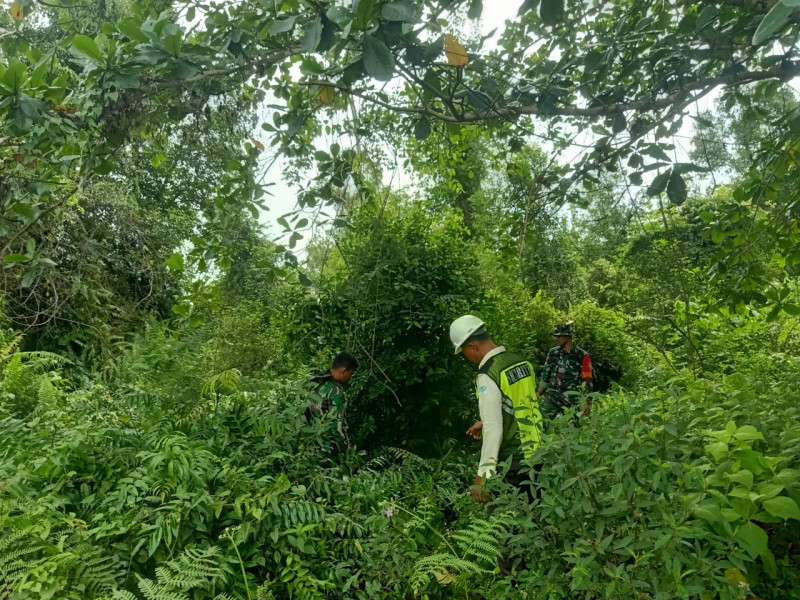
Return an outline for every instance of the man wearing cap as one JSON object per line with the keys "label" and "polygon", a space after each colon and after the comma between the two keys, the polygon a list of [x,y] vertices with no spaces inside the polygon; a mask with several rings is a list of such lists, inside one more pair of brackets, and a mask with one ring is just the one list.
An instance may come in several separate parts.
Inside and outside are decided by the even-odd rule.
{"label": "man wearing cap", "polygon": [[[481,421],[471,427],[469,433],[475,437],[482,437],[481,457],[477,475],[474,480],[471,495],[476,502],[486,502],[481,490],[482,482],[494,474],[497,465],[511,459],[509,470],[505,474],[505,480],[521,488],[527,478],[520,474],[522,457],[532,457],[540,442],[542,419],[536,398],[534,369],[528,361],[493,342],[486,330],[483,321],[473,315],[466,315],[454,321],[450,327],[450,337],[456,353],[462,352],[466,358],[478,366],[479,370],[475,383]],[[525,491],[532,498],[532,491],[526,486]]]}
{"label": "man wearing cap", "polygon": [[[541,405],[542,414],[550,420],[566,409],[578,406],[582,392],[591,392],[593,380],[591,357],[587,352],[574,344],[572,321],[556,325],[551,335],[555,337],[557,345],[551,349],[548,353],[536,395],[545,397]],[[588,400],[583,414],[589,415],[590,404]]]}

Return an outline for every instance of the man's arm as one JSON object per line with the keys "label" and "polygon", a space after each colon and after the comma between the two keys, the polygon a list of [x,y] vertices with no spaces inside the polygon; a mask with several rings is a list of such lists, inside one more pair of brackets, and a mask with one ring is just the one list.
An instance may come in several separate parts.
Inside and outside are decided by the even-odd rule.
{"label": "man's arm", "polygon": [[500,390],[494,382],[486,375],[480,374],[477,379],[479,398],[479,408],[482,424],[483,440],[478,475],[482,477],[489,477],[495,472],[502,436],[502,395]]}
{"label": "man's arm", "polygon": [[479,374],[476,380],[479,400],[479,410],[482,423],[483,440],[478,472],[474,480],[471,492],[472,499],[477,502],[486,502],[487,500],[482,493],[480,487],[486,479],[492,476],[496,469],[502,436],[502,395],[500,390],[494,382],[485,374]]}

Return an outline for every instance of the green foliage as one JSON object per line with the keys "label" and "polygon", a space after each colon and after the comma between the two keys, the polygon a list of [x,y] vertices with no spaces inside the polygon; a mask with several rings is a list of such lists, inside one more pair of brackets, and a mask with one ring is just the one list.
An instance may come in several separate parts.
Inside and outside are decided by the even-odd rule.
{"label": "green foliage", "polygon": [[[188,341],[154,352],[166,340],[152,335],[130,349],[108,383],[64,393],[53,403],[45,385],[32,411],[0,419],[0,433],[6,441],[0,454],[0,572],[8,598],[152,599],[189,600],[196,598],[396,598],[405,596],[499,598],[628,598],[669,596],[739,598],[745,590],[763,598],[792,597],[797,558],[791,547],[800,526],[800,479],[796,395],[800,364],[791,361],[774,381],[742,374],[703,380],[682,376],[636,394],[618,392],[595,400],[593,413],[578,429],[568,415],[551,424],[530,473],[538,491],[533,505],[495,478],[488,482],[494,496],[491,516],[470,501],[467,490],[475,458],[452,449],[444,459],[421,459],[404,448],[357,460],[355,472],[329,463],[321,424],[305,424],[301,387],[220,374],[205,389],[181,373],[197,348]],[[179,419],[216,389],[226,392],[190,419]],[[495,565],[500,558],[515,570],[513,579],[501,575]],[[4,396],[3,414],[17,406]],[[173,391],[189,385],[187,395],[177,398]],[[159,369],[160,378],[140,378]]]}
{"label": "green foliage", "polygon": [[[481,287],[474,253],[464,238],[461,217],[454,211],[434,214],[419,205],[395,200],[382,207],[364,206],[353,218],[355,230],[342,236],[337,249],[346,267],[346,278],[335,272],[321,282],[321,296],[313,325],[318,338],[309,338],[308,343],[323,341],[320,363],[325,364],[337,350],[347,349],[355,353],[363,366],[353,385],[350,422],[351,431],[358,445],[406,445],[430,452],[433,444],[441,444],[445,440],[438,435],[456,426],[460,429],[474,414],[474,402],[463,360],[454,355],[447,333],[450,321],[476,306]],[[454,374],[463,374],[459,387],[453,388]]]}

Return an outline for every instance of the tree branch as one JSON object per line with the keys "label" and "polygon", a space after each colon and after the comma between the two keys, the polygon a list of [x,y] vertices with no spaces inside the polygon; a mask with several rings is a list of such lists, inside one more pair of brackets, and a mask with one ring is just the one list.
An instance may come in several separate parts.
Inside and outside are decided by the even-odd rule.
{"label": "tree branch", "polygon": [[763,71],[748,71],[700,79],[684,84],[679,91],[657,100],[636,100],[593,107],[564,106],[545,111],[541,110],[537,105],[528,105],[513,107],[492,108],[482,111],[467,112],[457,116],[422,107],[405,107],[391,104],[366,93],[327,80],[314,80],[300,83],[300,85],[330,86],[340,91],[360,98],[394,112],[425,115],[444,122],[455,123],[475,122],[496,118],[510,118],[523,115],[592,117],[604,117],[631,111],[654,112],[682,102],[693,91],[713,88],[719,86],[737,86],[770,79],[785,79],[800,75],[800,62],[792,62]]}
{"label": "tree branch", "polygon": [[210,77],[219,77],[228,75],[239,74],[244,78],[254,74],[262,67],[269,67],[295,55],[302,54],[304,50],[299,46],[289,46],[287,48],[259,61],[227,68],[212,69],[198,73],[191,77],[184,79],[177,79],[156,83],[150,87],[157,90],[179,87],[198,82]]}

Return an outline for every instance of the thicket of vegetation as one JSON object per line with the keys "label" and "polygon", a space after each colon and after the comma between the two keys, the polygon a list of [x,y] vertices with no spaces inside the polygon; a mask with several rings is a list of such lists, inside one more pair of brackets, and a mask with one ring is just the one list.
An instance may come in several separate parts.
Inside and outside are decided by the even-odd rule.
{"label": "thicket of vegetation", "polygon": [[[521,1],[502,31],[483,39],[477,26],[490,5],[479,0],[215,2],[16,0],[0,17],[0,240],[3,269],[0,335],[0,600],[199,600],[429,598],[800,599],[800,322],[798,217],[800,108],[791,84],[800,71],[796,1],[650,2]],[[488,481],[493,511],[469,499],[479,444],[463,434],[477,417],[472,365],[452,352],[447,325],[465,312],[482,316],[495,339],[542,367],[554,323],[574,319],[578,344],[592,354],[596,376],[592,413],[580,423],[567,414],[551,423],[529,468],[539,494],[532,503],[497,477]],[[306,422],[307,375],[342,349],[362,362],[347,392],[350,451],[343,462],[331,460],[325,421]],[[277,218],[279,233],[264,226],[274,164],[299,191],[296,210]]]}

